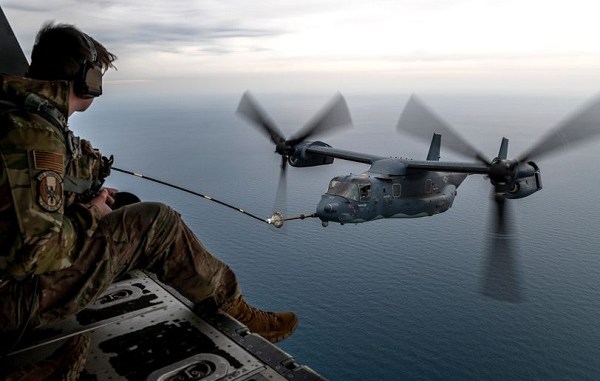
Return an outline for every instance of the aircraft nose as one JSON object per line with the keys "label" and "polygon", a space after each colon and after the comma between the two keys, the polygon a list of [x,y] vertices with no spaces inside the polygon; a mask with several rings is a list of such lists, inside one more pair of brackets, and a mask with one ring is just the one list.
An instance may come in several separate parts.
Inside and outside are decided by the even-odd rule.
{"label": "aircraft nose", "polygon": [[349,213],[348,213],[345,200],[338,198],[340,197],[329,195],[323,195],[321,200],[318,205],[316,213],[319,218],[323,221],[329,221],[340,222],[347,221],[350,217]]}
{"label": "aircraft nose", "polygon": [[336,203],[329,203],[325,205],[324,206],[323,208],[326,213],[330,213],[337,212],[338,210],[339,205]]}
{"label": "aircraft nose", "polygon": [[330,220],[334,218],[335,214],[339,209],[339,204],[336,202],[330,202],[330,200],[323,200],[318,204],[317,209],[317,214],[321,219]]}

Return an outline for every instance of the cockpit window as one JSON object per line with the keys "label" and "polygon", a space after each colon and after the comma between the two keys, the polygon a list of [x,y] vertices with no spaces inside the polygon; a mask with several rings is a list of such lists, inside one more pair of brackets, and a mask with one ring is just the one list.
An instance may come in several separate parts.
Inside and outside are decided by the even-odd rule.
{"label": "cockpit window", "polygon": [[367,201],[371,196],[371,185],[369,184],[361,184],[360,183],[359,188],[360,201]]}
{"label": "cockpit window", "polygon": [[358,201],[358,188],[357,184],[350,182],[343,182],[335,179],[330,181],[329,187],[326,193],[331,195],[335,195],[344,197],[353,200]]}

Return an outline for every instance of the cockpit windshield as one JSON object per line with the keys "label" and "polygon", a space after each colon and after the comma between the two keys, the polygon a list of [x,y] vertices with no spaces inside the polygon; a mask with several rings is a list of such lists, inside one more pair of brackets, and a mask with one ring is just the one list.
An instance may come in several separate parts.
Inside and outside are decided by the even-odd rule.
{"label": "cockpit windshield", "polygon": [[326,193],[332,195],[342,196],[342,197],[357,201],[358,201],[358,187],[356,183],[350,182],[343,182],[336,179],[332,179],[330,183],[328,189]]}

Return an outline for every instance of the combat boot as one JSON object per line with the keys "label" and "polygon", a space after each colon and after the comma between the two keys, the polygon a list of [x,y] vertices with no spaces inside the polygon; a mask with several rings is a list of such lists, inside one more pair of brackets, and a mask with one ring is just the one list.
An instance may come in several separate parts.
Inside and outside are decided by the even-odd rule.
{"label": "combat boot", "polygon": [[90,339],[82,333],[68,340],[49,357],[39,362],[13,371],[6,376],[6,381],[43,381],[45,380],[76,381],[85,365],[87,354],[90,344]]}
{"label": "combat boot", "polygon": [[298,326],[298,317],[292,312],[273,312],[260,310],[247,304],[241,296],[222,306],[221,309],[241,323],[247,326],[250,331],[258,334],[273,343],[276,343],[290,336]]}

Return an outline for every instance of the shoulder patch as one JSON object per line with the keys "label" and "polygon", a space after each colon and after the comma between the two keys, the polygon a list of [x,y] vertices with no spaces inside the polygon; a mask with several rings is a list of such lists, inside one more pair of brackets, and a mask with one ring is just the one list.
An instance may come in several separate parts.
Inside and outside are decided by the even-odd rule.
{"label": "shoulder patch", "polygon": [[57,173],[53,171],[44,171],[37,176],[38,186],[38,203],[45,211],[53,212],[59,209],[63,203],[63,192],[62,177]]}
{"label": "shoulder patch", "polygon": [[62,174],[64,173],[64,156],[63,154],[51,152],[33,151],[34,168],[40,170],[50,170]]}

